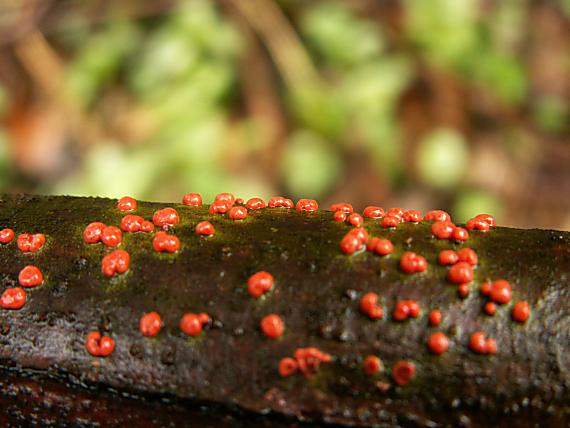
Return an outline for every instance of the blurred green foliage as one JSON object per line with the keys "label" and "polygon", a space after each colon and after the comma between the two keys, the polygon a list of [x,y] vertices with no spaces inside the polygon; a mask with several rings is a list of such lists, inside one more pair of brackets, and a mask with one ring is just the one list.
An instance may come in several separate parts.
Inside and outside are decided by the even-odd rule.
{"label": "blurred green foliage", "polygon": [[463,138],[459,133],[449,129],[440,129],[432,132],[421,141],[417,151],[417,166],[418,172],[423,181],[435,187],[446,188],[451,188],[461,182],[467,168],[469,156],[467,145]]}
{"label": "blurred green foliage", "polygon": [[[126,122],[133,135],[110,131],[96,144],[82,146],[81,166],[41,182],[38,189],[47,192],[115,196],[127,194],[142,198],[172,200],[189,191],[200,191],[206,200],[222,190],[234,191],[244,198],[285,193],[292,197],[328,198],[344,186],[354,153],[359,153],[388,192],[416,183],[433,195],[444,194],[461,220],[478,211],[502,212],[502,201],[467,180],[473,153],[473,138],[461,119],[441,120],[445,105],[430,118],[421,117],[427,110],[406,113],[419,105],[413,97],[436,97],[428,91],[441,89],[448,81],[464,90],[462,96],[486,93],[483,103],[496,104],[510,112],[528,112],[533,126],[548,134],[561,135],[568,131],[569,105],[562,94],[543,94],[534,98],[528,63],[519,55],[528,35],[528,4],[519,0],[506,0],[492,5],[482,0],[401,0],[402,13],[396,26],[348,1],[276,2],[300,39],[299,47],[316,70],[315,78],[286,79],[263,34],[242,30],[248,19],[235,19],[238,11],[212,0],[182,0],[166,13],[143,17],[120,16],[92,26],[82,8],[65,15],[64,26],[50,36],[50,42],[61,49],[66,62],[63,97],[73,106],[104,123]],[[252,116],[246,106],[259,100],[257,92],[247,93],[243,85],[251,42],[259,42],[270,65],[271,83],[277,97],[281,134],[272,137],[273,124],[263,116]],[[8,188],[12,183],[10,132],[0,132],[0,187]],[[10,107],[10,98],[0,85],[0,118]],[[499,132],[499,143],[512,147],[507,132]],[[260,159],[279,162],[275,165],[259,165]],[[566,0],[561,7],[568,15],[570,8]],[[274,28],[281,41],[286,36]],[[478,118],[470,118],[475,128]]]}

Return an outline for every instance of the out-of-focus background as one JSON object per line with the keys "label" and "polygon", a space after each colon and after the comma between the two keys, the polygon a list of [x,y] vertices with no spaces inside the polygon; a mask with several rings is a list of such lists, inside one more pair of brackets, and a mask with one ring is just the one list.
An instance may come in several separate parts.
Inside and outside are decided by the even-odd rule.
{"label": "out-of-focus background", "polygon": [[157,200],[179,200],[184,192],[201,192],[207,202],[218,192],[231,191],[242,197],[278,195],[315,198],[324,206],[346,200],[361,208],[371,203],[425,211],[434,208],[448,209],[459,222],[479,212],[491,212],[504,225],[570,229],[570,1],[538,2],[527,0],[360,0],[332,1],[272,0],[1,0],[0,5],[0,191],[133,197]]}

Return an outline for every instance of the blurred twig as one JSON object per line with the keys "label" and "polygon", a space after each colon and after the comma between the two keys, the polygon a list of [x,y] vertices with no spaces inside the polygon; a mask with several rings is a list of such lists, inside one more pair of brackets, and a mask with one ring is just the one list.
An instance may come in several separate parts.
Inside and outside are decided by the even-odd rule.
{"label": "blurred twig", "polygon": [[236,0],[233,4],[242,14],[262,39],[285,81],[290,88],[295,89],[303,82],[318,80],[318,74],[310,58],[298,36],[278,5],[272,0]]}

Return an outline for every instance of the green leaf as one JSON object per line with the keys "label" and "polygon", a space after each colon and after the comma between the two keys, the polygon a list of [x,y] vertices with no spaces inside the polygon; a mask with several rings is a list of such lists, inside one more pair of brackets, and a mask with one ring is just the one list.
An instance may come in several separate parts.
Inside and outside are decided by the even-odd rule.
{"label": "green leaf", "polygon": [[322,3],[310,9],[303,17],[301,24],[301,29],[308,42],[327,62],[337,66],[352,66],[376,58],[383,53],[384,44],[382,35],[377,24],[358,17],[352,10],[338,3]]}
{"label": "green leaf", "polygon": [[568,128],[570,113],[567,103],[561,98],[553,96],[542,97],[535,101],[532,106],[532,114],[535,122],[545,131],[556,133],[561,132]]}
{"label": "green leaf", "polygon": [[281,170],[286,187],[294,197],[308,196],[318,198],[328,191],[337,181],[342,171],[342,163],[336,149],[317,135],[308,131],[301,131],[292,135],[285,146],[282,159]]}
{"label": "green leaf", "polygon": [[118,73],[126,57],[138,44],[139,35],[138,28],[129,22],[118,22],[110,24],[101,32],[89,38],[87,43],[80,50],[74,60],[67,68],[64,92],[81,106],[85,107],[91,104],[105,85],[111,81]]}
{"label": "green leaf", "polygon": [[469,156],[467,145],[461,134],[454,130],[445,128],[436,130],[431,133],[420,142],[416,155],[416,163],[419,174],[423,181],[432,186],[443,188],[448,188],[458,184],[463,177],[468,164]]}
{"label": "green leaf", "polygon": [[452,65],[456,66],[462,64],[476,52],[478,42],[477,15],[478,0],[424,0],[420,1],[408,0],[405,2],[406,18],[406,29],[411,38],[426,54],[431,61],[440,65]]}
{"label": "green leaf", "polygon": [[307,128],[317,133],[326,138],[333,140],[341,138],[347,124],[347,112],[340,93],[323,83],[317,83],[313,82],[294,88],[290,96],[290,105],[301,127]]}
{"label": "green leaf", "polygon": [[526,72],[523,64],[516,58],[504,54],[488,51],[490,52],[481,51],[478,56],[473,58],[472,67],[469,73],[478,81],[487,87],[486,89],[497,96],[503,101],[512,104],[521,103],[526,96],[527,88],[527,83]]}

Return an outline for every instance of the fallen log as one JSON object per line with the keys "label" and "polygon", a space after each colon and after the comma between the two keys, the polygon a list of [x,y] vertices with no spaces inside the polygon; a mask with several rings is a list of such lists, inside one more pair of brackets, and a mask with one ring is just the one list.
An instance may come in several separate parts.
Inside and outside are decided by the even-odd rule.
{"label": "fallen log", "polygon": [[[55,425],[152,426],[285,426],[332,424],[347,426],[563,427],[570,423],[570,233],[550,230],[522,230],[494,226],[487,232],[472,230],[466,242],[434,238],[430,220],[384,228],[380,219],[366,218],[363,226],[369,236],[390,239],[394,250],[384,257],[367,250],[345,255],[339,244],[352,226],[335,220],[331,211],[302,212],[286,208],[251,209],[243,220],[234,220],[227,214],[211,214],[208,206],[139,202],[135,212],[119,212],[116,201],[100,198],[6,195],[0,199],[0,228],[11,228],[16,236],[0,246],[1,292],[22,287],[27,297],[21,309],[8,309],[19,301],[2,300],[0,312],[0,406],[8,410],[0,421],[7,425],[21,425],[24,421]],[[179,222],[167,230],[167,240],[156,245],[158,227],[152,232],[123,232],[118,246],[84,242],[85,227],[94,221],[119,227],[126,213],[152,220],[156,210],[172,206],[179,214]],[[448,267],[438,262],[442,250],[460,250],[466,246],[474,250],[479,260],[472,266],[473,280],[458,286]],[[113,270],[110,276],[101,271],[103,258],[120,248],[130,257],[127,271]],[[20,251],[18,235],[44,233],[46,241],[35,251]],[[255,298],[249,279],[259,271],[269,272],[275,281]],[[141,334],[141,317],[151,312],[161,315],[158,329],[152,337]],[[427,269],[410,274],[402,261],[412,252],[425,258]],[[43,277],[37,286],[29,275],[32,286],[21,287],[24,266],[37,266]],[[195,233],[197,223],[209,220],[216,230],[211,237]],[[274,320],[261,321],[274,313],[284,324],[282,334]],[[168,253],[171,235],[176,237],[180,248]],[[369,306],[361,301],[368,292],[378,296]],[[500,283],[508,280],[508,293]]]}

